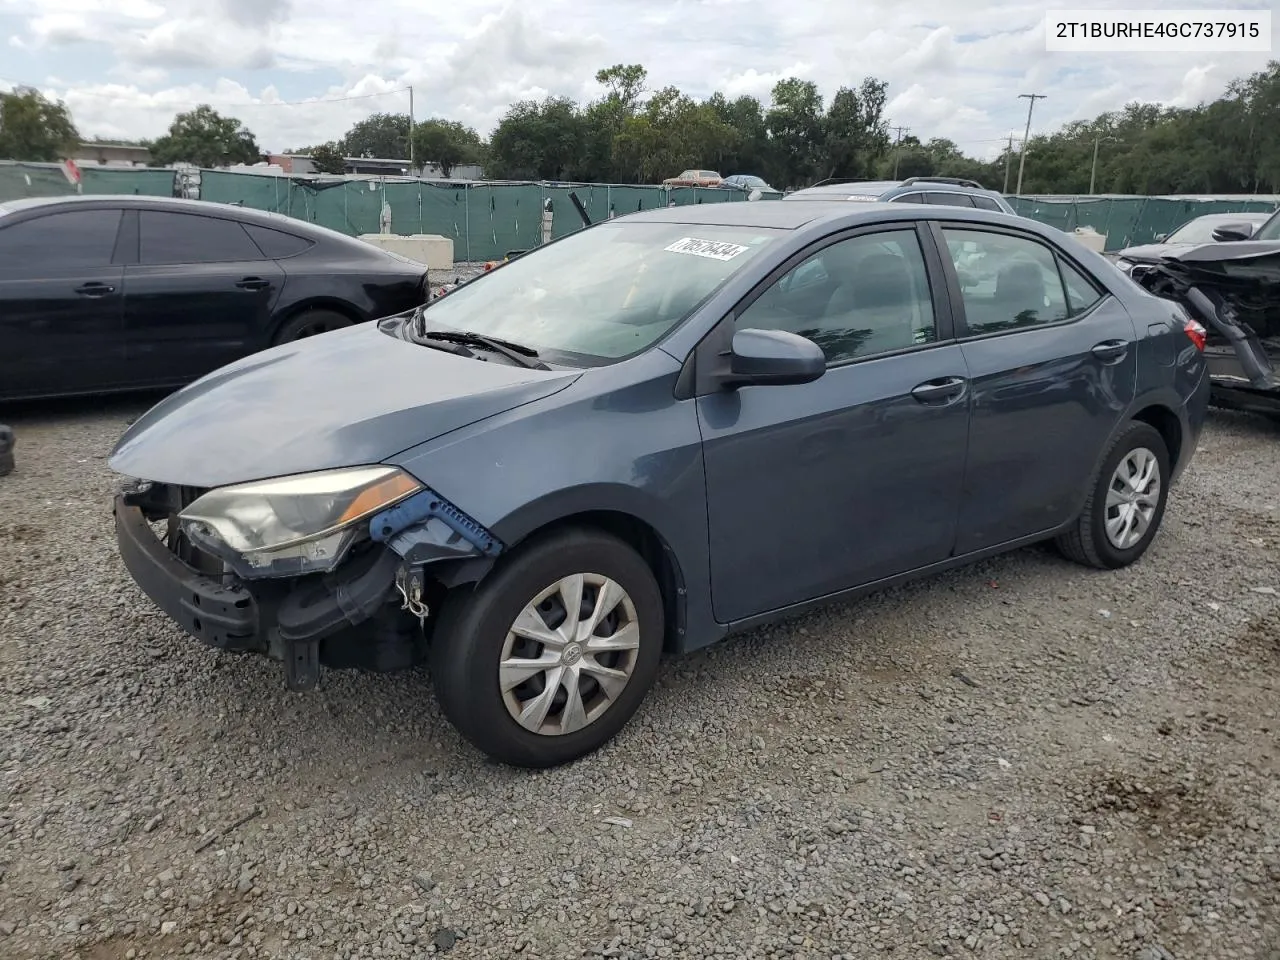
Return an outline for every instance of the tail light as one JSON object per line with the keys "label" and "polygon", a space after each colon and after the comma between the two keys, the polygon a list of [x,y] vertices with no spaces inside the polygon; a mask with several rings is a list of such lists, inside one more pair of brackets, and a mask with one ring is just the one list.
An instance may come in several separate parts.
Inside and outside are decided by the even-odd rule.
{"label": "tail light", "polygon": [[1184,332],[1193,343],[1199,351],[1204,351],[1206,343],[1207,331],[1205,327],[1197,321],[1188,317],[1183,327]]}

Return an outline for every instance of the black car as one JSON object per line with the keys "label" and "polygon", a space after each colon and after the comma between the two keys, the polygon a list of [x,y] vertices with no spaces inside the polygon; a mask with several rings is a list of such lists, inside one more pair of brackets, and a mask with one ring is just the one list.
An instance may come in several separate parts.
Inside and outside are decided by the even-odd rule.
{"label": "black car", "polygon": [[298,338],[405,311],[425,301],[428,295],[426,266],[343,234],[286,216],[210,202],[140,196],[80,196],[16,200],[0,204],[0,400],[178,387],[250,353]]}

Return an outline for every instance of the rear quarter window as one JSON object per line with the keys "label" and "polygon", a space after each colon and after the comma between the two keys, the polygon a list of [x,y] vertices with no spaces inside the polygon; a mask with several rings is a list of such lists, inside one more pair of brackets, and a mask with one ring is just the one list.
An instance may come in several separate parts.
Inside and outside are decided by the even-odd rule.
{"label": "rear quarter window", "polygon": [[284,231],[249,224],[245,224],[245,229],[265,256],[271,259],[282,259],[298,255],[313,246],[313,241]]}
{"label": "rear quarter window", "polygon": [[982,195],[974,195],[972,198],[974,203],[977,208],[1000,212],[1002,212],[1002,208],[993,198]]}

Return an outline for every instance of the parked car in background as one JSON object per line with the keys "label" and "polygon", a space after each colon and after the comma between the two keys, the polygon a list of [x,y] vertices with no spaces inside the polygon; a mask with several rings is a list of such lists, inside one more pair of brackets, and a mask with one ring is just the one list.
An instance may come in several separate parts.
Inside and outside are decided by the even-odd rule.
{"label": "parked car in background", "polygon": [[903,202],[969,207],[997,211],[1017,215],[1016,211],[1000,193],[987,189],[977,181],[958,178],[934,177],[914,177],[901,180],[828,179],[809,187],[788,193],[783,199],[793,201]]}
{"label": "parked car in background", "polygon": [[1204,215],[1187,221],[1169,234],[1157,234],[1153,243],[1137,245],[1116,251],[1113,256],[1118,266],[1125,270],[1134,260],[1157,258],[1184,249],[1208,243],[1248,240],[1259,227],[1271,217],[1271,213],[1242,212]]}
{"label": "parked car in background", "polygon": [[409,309],[427,299],[427,267],[343,234],[285,216],[203,201],[128,195],[25,199],[0,203],[0,400],[177,387],[257,350]]}
{"label": "parked car in background", "polygon": [[755,190],[759,190],[763,193],[781,194],[775,188],[770,185],[763,178],[753,175],[737,174],[723,178],[718,186],[724,189],[733,189],[749,193]]}
{"label": "parked car in background", "polygon": [[707,187],[714,187],[719,185],[722,179],[718,172],[709,170],[691,169],[682,172],[679,176],[665,179],[662,185],[671,187],[680,186]]}
{"label": "parked car in background", "polygon": [[[767,621],[1045,539],[1082,564],[1112,570],[1136,562],[1156,537],[1171,487],[1193,457],[1208,402],[1201,329],[1174,305],[1143,292],[1103,258],[1052,227],[995,212],[920,204],[710,203],[645,211],[602,222],[536,248],[415,311],[268,351],[224,368],[168,398],[127,428],[108,460],[129,481],[114,505],[119,552],[138,585],[185,630],[209,645],[279,658],[290,688],[313,688],[322,665],[397,669],[425,659],[445,715],[483,752],[508,763],[544,767],[580,757],[617,735],[646,697],[663,651],[688,652]],[[973,253],[963,278],[955,263]]]}

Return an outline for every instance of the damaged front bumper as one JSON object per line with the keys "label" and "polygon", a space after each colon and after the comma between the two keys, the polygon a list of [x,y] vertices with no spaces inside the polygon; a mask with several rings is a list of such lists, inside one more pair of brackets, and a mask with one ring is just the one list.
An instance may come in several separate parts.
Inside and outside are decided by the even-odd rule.
{"label": "damaged front bumper", "polygon": [[[1209,331],[1204,352],[1215,401],[1220,405],[1280,414],[1280,251],[1272,244],[1256,244],[1264,249],[1228,254],[1227,250],[1198,248],[1190,254],[1129,264],[1128,275],[1151,293],[1182,303]],[[1243,247],[1247,244],[1222,244],[1218,247]]]}
{"label": "damaged front bumper", "polygon": [[[263,654],[283,662],[289,689],[310,689],[317,685],[320,665],[390,671],[420,662],[428,636],[424,626],[432,602],[452,587],[481,579],[503,547],[487,530],[431,490],[425,490],[370,518],[346,557],[331,572],[288,578],[244,580],[226,562],[200,550],[181,534],[175,515],[192,495],[179,488],[148,484],[139,489],[118,494],[113,504],[118,551],[128,572],[151,601],[189,634],[208,646],[228,651]],[[162,534],[153,525],[167,527]]]}

